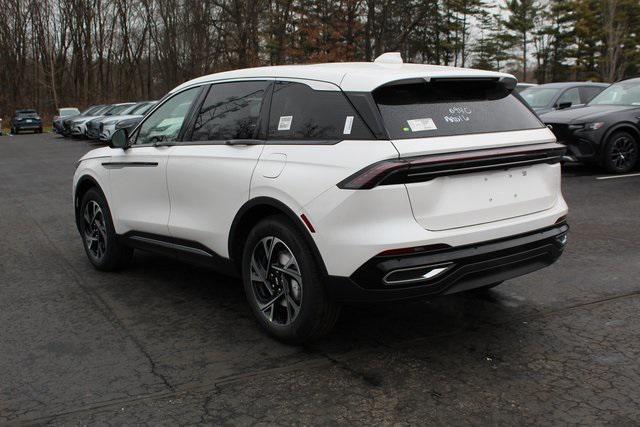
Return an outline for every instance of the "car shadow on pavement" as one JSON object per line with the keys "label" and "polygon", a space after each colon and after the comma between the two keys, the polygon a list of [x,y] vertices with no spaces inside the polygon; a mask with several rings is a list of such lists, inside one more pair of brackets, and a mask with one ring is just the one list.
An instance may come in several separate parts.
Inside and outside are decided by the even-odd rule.
{"label": "car shadow on pavement", "polygon": [[572,177],[593,176],[605,174],[605,172],[595,164],[591,164],[575,162],[568,163],[563,163],[562,168],[562,175],[565,177]]}
{"label": "car shadow on pavement", "polygon": [[[137,299],[131,297],[131,292],[138,294],[148,302],[143,306],[139,306],[138,310],[148,310],[144,316],[150,322],[160,324],[175,315],[174,322],[167,323],[172,330],[179,323],[189,334],[201,334],[200,339],[223,326],[231,336],[234,328],[249,333],[249,340],[264,340],[278,346],[282,345],[260,332],[246,303],[242,284],[239,279],[228,278],[208,269],[188,265],[176,260],[138,251],[132,266],[122,273],[129,278],[121,287],[123,304]],[[307,347],[323,352],[342,353],[374,347],[389,346],[416,339],[450,335],[458,332],[476,330],[480,327],[492,327],[518,315],[525,301],[500,290],[490,290],[424,300],[368,305],[348,305],[343,307],[341,317],[332,332],[325,338]],[[188,318],[192,324],[185,323],[185,312],[171,309],[178,306],[189,313]],[[242,337],[235,343],[241,345]],[[110,291],[117,292],[117,286]],[[178,335],[183,331],[175,330]]]}

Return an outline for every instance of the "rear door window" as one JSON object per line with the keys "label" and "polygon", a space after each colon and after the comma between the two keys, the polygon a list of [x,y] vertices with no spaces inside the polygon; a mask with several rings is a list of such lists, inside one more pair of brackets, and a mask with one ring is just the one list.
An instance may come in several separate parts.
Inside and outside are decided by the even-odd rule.
{"label": "rear door window", "polygon": [[296,141],[303,143],[312,143],[316,141],[335,141],[373,138],[369,130],[341,91],[327,91],[315,90],[305,84],[294,82],[276,82],[273,94],[270,113],[268,137],[273,143],[279,140]]}
{"label": "rear door window", "polygon": [[260,114],[266,90],[270,82],[264,81],[248,81],[244,82],[221,83],[212,85],[196,119],[191,137],[191,141],[220,141],[236,139],[253,139],[257,137]]}
{"label": "rear door window", "polygon": [[585,87],[581,87],[580,90],[583,105],[584,104],[589,103],[596,96],[606,88],[604,87],[592,86],[589,86]]}
{"label": "rear door window", "polygon": [[565,91],[559,98],[556,104],[558,106],[565,103],[569,103],[573,106],[581,104],[581,101],[578,88],[570,88]]}
{"label": "rear door window", "polygon": [[374,91],[373,95],[382,116],[386,128],[391,139],[404,139],[511,131],[540,128],[544,126],[529,109],[506,89],[494,80],[443,80],[438,81],[409,83],[382,87]]}

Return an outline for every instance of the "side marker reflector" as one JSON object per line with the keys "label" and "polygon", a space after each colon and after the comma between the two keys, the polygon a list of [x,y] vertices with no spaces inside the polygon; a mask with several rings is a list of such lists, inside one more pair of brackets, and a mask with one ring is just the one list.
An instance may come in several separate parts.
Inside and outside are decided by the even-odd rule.
{"label": "side marker reflector", "polygon": [[310,221],[305,214],[301,214],[300,216],[303,221],[311,233],[315,233],[315,230],[313,226]]}

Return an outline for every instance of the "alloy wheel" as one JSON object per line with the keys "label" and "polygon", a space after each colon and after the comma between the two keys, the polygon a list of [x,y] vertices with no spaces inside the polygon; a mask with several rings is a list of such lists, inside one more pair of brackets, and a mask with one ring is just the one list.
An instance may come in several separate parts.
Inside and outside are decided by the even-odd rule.
{"label": "alloy wheel", "polygon": [[630,165],[628,164],[635,162],[637,154],[635,142],[626,136],[621,136],[613,142],[611,150],[611,160],[613,165],[618,169],[624,169]]}
{"label": "alloy wheel", "polygon": [[83,226],[85,243],[88,251],[96,260],[101,260],[106,253],[107,243],[107,234],[104,214],[101,208],[97,202],[93,200],[89,200],[85,206],[83,216]]}
{"label": "alloy wheel", "polygon": [[250,262],[250,273],[251,287],[260,312],[265,319],[271,323],[284,326],[291,324],[299,315],[303,294],[303,285],[300,267],[291,249],[281,240],[274,236],[270,236],[262,239],[257,243],[253,250]]}

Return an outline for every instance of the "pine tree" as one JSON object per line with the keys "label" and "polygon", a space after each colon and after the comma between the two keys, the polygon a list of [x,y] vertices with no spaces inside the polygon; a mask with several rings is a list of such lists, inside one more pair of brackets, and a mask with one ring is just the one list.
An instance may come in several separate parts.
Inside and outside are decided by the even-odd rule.
{"label": "pine tree", "polygon": [[523,75],[523,81],[527,81],[527,63],[532,32],[535,27],[536,19],[539,12],[539,5],[537,0],[507,0],[504,10],[508,13],[508,17],[503,22],[506,29],[510,32],[510,36],[514,47],[517,46],[521,49],[521,56]]}

